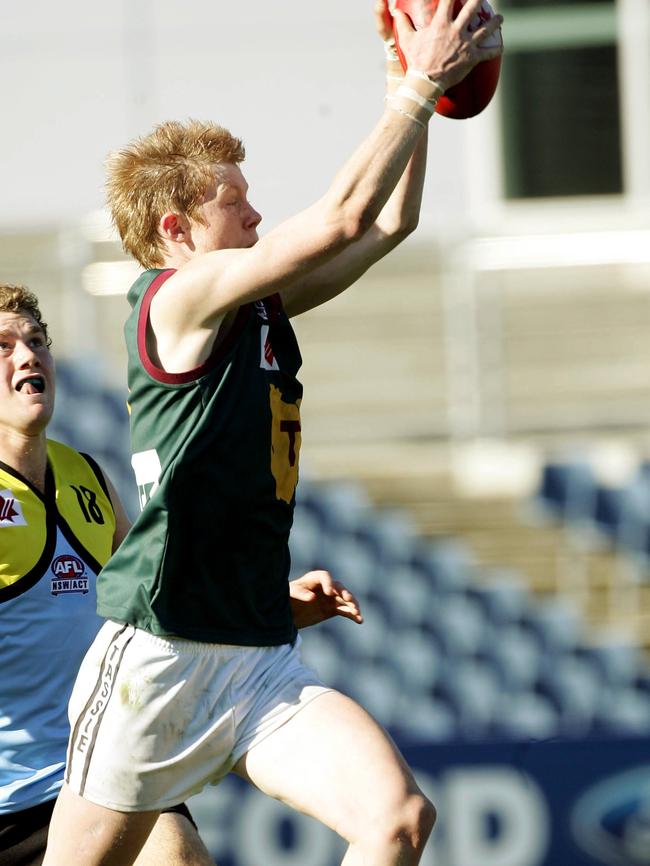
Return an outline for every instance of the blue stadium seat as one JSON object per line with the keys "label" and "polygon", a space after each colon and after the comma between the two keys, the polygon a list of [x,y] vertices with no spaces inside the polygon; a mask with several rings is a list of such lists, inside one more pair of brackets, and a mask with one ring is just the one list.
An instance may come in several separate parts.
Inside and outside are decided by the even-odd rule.
{"label": "blue stadium seat", "polygon": [[543,506],[546,512],[563,521],[569,530],[578,529],[577,539],[583,544],[611,544],[621,553],[632,558],[640,568],[640,573],[645,579],[650,573],[650,460],[641,464],[634,476],[627,484],[616,487],[601,484],[597,482],[589,465],[581,462],[552,462],[545,465],[535,501]]}
{"label": "blue stadium seat", "polygon": [[440,595],[436,591],[427,575],[421,570],[414,567],[404,566],[398,566],[390,571],[390,579],[386,580],[382,588],[391,620],[398,626],[420,626],[424,628],[430,626],[431,621],[439,615],[437,611]]}
{"label": "blue stadium seat", "polygon": [[294,521],[290,539],[290,549],[292,561],[292,577],[296,577],[316,567],[320,553],[324,545],[324,530],[316,514],[306,507],[297,505],[295,510]]}
{"label": "blue stadium seat", "polygon": [[402,689],[411,697],[432,692],[439,677],[443,661],[440,649],[432,640],[430,635],[417,628],[401,629],[389,643],[388,657]]}
{"label": "blue stadium seat", "polygon": [[478,601],[483,608],[487,619],[496,626],[519,622],[533,604],[529,590],[525,587],[521,577],[515,573],[505,570],[483,569],[481,583],[470,587],[466,590],[468,595]]}
{"label": "blue stadium seat", "polygon": [[450,741],[458,737],[458,719],[453,709],[449,703],[437,699],[425,694],[415,696],[409,695],[401,700],[398,705],[398,711],[394,714],[391,729],[401,741],[423,742],[439,742]]}
{"label": "blue stadium seat", "polygon": [[550,653],[568,652],[576,648],[582,640],[582,617],[575,607],[563,599],[560,598],[543,602],[535,600],[521,619],[522,627],[529,629],[535,634],[546,651]]}
{"label": "blue stadium seat", "polygon": [[450,593],[446,596],[442,596],[439,604],[432,608],[431,630],[438,636],[447,654],[453,656],[468,656],[477,655],[491,635],[489,625],[479,604],[467,595],[458,593]]}
{"label": "blue stadium seat", "polygon": [[598,529],[612,540],[616,539],[622,522],[625,508],[625,498],[623,489],[597,485],[594,491],[594,500],[593,519]]}
{"label": "blue stadium seat", "polygon": [[[301,655],[306,664],[314,670],[327,685],[337,688],[345,687],[347,676],[346,666],[347,662],[339,641],[335,635],[324,627],[316,629],[312,628],[301,632]],[[355,626],[351,623],[347,623],[351,629]]]}
{"label": "blue stadium seat", "polygon": [[493,725],[495,734],[501,737],[528,740],[548,739],[557,735],[559,728],[559,713],[551,701],[543,695],[530,691],[504,694],[497,706]]}
{"label": "blue stadium seat", "polygon": [[538,502],[558,518],[571,522],[589,520],[593,512],[593,502],[596,483],[590,466],[582,462],[549,462],[543,467],[541,481],[536,497]]}
{"label": "blue stadium seat", "polygon": [[621,498],[620,517],[613,540],[619,552],[628,556],[633,557],[646,568],[650,560],[650,489],[646,479],[641,479],[637,477],[619,491]]}
{"label": "blue stadium seat", "polygon": [[461,737],[474,738],[483,738],[491,731],[498,705],[502,697],[498,675],[489,664],[473,659],[463,660],[459,659],[449,663],[434,690],[434,696],[448,701],[457,715],[459,728],[458,732]]}
{"label": "blue stadium seat", "polygon": [[595,667],[602,680],[603,684],[617,688],[628,687],[634,684],[647,668],[647,664],[638,646],[626,641],[610,639],[588,644],[577,648],[576,653],[579,658],[584,658]]}
{"label": "blue stadium seat", "polygon": [[400,685],[394,673],[389,666],[381,662],[365,661],[359,661],[354,667],[354,676],[348,679],[346,691],[376,718],[381,720],[384,725],[389,728],[393,727],[399,720],[399,703]]}
{"label": "blue stadium seat", "polygon": [[613,691],[605,695],[600,704],[596,720],[599,732],[623,736],[642,736],[646,737],[650,728],[650,696],[632,687],[628,687]]}
{"label": "blue stadium seat", "polygon": [[357,524],[355,535],[359,540],[369,546],[381,563],[386,567],[390,567],[395,563],[408,561],[418,540],[417,535],[413,522],[402,512],[384,511],[367,512],[362,523]]}
{"label": "blue stadium seat", "polygon": [[499,627],[494,634],[494,640],[486,644],[483,651],[498,672],[504,689],[511,692],[532,689],[541,672],[544,658],[540,641],[532,631],[520,625],[511,623]]}
{"label": "blue stadium seat", "polygon": [[385,576],[383,570],[371,549],[351,535],[339,535],[334,534],[323,537],[321,547],[321,554],[318,560],[319,566],[330,570],[335,579],[341,580],[344,584],[348,585],[362,603],[367,599],[379,597],[383,606],[382,588]]}
{"label": "blue stadium seat", "polygon": [[464,591],[472,584],[476,567],[475,562],[469,549],[464,542],[454,539],[447,539],[420,545],[414,549],[413,564],[422,569],[427,575],[433,587],[441,591]]}
{"label": "blue stadium seat", "polygon": [[617,488],[600,486],[596,489],[594,513],[594,521],[596,526],[611,543],[623,554],[634,555],[642,559],[648,559],[650,552],[650,488],[646,480],[638,474],[625,485]]}
{"label": "blue stadium seat", "polygon": [[310,483],[302,475],[297,490],[297,500],[299,504],[316,512],[322,523],[327,529],[338,534],[355,532],[358,527],[363,526],[368,512],[371,508],[368,498],[360,485],[344,482],[340,482],[316,485]]}
{"label": "blue stadium seat", "polygon": [[376,661],[384,658],[386,652],[387,638],[389,632],[385,610],[375,602],[366,599],[363,605],[364,623],[360,625],[343,620],[332,621],[331,626],[344,645],[348,659]]}
{"label": "blue stadium seat", "polygon": [[558,654],[547,657],[545,666],[536,683],[536,691],[550,699],[558,710],[563,734],[571,736],[584,736],[593,732],[603,691],[602,685],[592,666],[583,662],[571,655]]}

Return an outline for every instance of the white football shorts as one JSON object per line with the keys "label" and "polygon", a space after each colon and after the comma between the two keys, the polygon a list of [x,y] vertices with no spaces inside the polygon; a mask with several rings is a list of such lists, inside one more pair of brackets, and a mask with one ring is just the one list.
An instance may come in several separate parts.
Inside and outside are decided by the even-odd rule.
{"label": "white football shorts", "polygon": [[302,664],[298,644],[272,647],[243,647],[158,637],[129,625],[108,621],[104,624],[82,663],[69,704],[71,730],[65,779],[75,792],[98,805],[124,812],[158,810],[179,804],[208,784],[216,784],[244,754],[286,722],[314,698],[328,690],[311,670]]}

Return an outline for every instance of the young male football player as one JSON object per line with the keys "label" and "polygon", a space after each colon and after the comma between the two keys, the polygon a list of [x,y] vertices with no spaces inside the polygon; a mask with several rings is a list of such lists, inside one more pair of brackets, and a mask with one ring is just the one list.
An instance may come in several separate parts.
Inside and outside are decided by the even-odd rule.
{"label": "young male football player", "polygon": [[[54,800],[62,784],[69,730],[66,706],[79,665],[103,621],[96,615],[96,575],[126,534],[129,522],[115,490],[94,459],[46,436],[54,405],[56,377],[48,333],[35,295],[22,287],[0,284],[0,639],[3,649],[0,682],[0,866],[37,866],[42,862]],[[187,807],[179,801],[160,814],[137,861],[138,866],[208,866],[213,863],[200,839]],[[334,614],[360,621],[360,614],[353,596],[325,572],[311,572],[290,585],[292,613],[297,627],[314,624]]]}
{"label": "young male football player", "polygon": [[241,166],[245,154],[241,142],[221,127],[200,123],[165,123],[111,158],[108,171],[109,204],[125,247],[147,269],[128,292],[132,310],[125,332],[128,350],[133,462],[143,507],[127,538],[98,580],[98,612],[108,618],[82,665],[70,703],[72,726],[66,781],[55,809],[45,866],[130,864],[160,811],[234,771],[266,793],[323,822],[349,842],[345,866],[413,866],[418,863],[434,821],[434,811],[387,733],[353,700],[323,685],[302,663],[287,594],[288,547],[301,442],[299,352],[289,319],[337,295],[400,242],[417,224],[424,176],[427,126],[439,96],[479,63],[501,53],[481,44],[500,28],[500,16],[474,30],[471,24],[481,0],[469,0],[454,19],[454,0],[441,0],[430,24],[417,32],[403,13],[394,12],[399,41],[409,67],[368,136],[362,141],[317,202],[259,239],[260,214],[253,207]]}

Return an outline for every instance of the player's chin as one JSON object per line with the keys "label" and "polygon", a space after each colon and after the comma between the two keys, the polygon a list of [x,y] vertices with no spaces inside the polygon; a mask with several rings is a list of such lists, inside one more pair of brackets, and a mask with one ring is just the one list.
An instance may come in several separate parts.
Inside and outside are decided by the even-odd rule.
{"label": "player's chin", "polygon": [[34,404],[33,407],[34,415],[40,419],[45,419],[48,423],[52,416],[54,408],[52,399],[46,399]]}
{"label": "player's chin", "polygon": [[23,419],[25,431],[32,435],[42,433],[50,422],[53,414],[53,407],[45,403],[34,403],[29,411]]}

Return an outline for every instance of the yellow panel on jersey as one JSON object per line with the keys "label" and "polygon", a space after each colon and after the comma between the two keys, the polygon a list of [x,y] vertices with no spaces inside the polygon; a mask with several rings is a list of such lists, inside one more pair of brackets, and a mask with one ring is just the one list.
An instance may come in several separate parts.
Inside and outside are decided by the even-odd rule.
{"label": "yellow panel on jersey", "polygon": [[298,479],[298,460],[301,442],[300,399],[293,403],[284,402],[280,389],[270,383],[270,403],[272,415],[272,435],[271,468],[276,484],[276,497],[290,504],[294,495]]}
{"label": "yellow panel on jersey", "polygon": [[97,561],[100,565],[104,565],[110,557],[115,529],[115,517],[112,505],[104,486],[99,480],[93,467],[86,458],[73,449],[60,443],[48,440],[48,459],[53,470],[56,487],[56,501],[57,509],[81,544]]}
{"label": "yellow panel on jersey", "polygon": [[47,533],[45,504],[24,481],[11,474],[0,465],[0,588],[11,585],[21,577],[31,572],[37,565],[45,547]]}
{"label": "yellow panel on jersey", "polygon": [[4,463],[0,467],[0,599],[22,593],[40,579],[51,565],[56,543],[57,528],[61,530],[71,545],[97,571],[110,557],[115,529],[115,515],[100,471],[93,462],[66,445],[48,440],[48,471],[45,493],[41,493]]}

